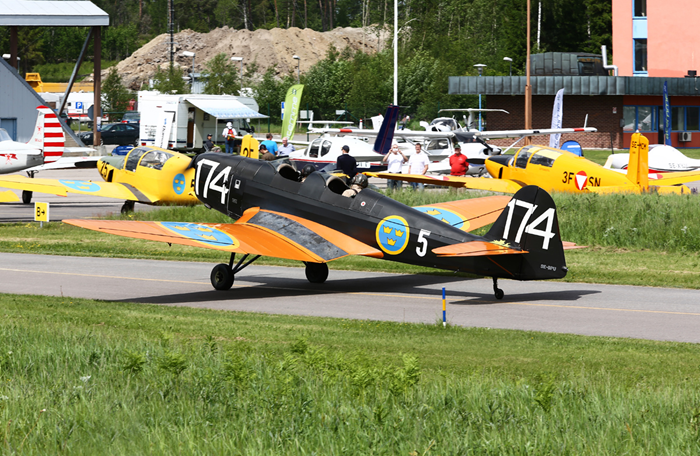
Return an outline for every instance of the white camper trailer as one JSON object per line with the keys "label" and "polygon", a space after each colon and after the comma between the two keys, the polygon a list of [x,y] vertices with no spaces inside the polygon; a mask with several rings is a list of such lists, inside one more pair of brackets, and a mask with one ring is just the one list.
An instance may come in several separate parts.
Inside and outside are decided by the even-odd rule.
{"label": "white camper trailer", "polygon": [[203,95],[199,94],[181,95],[162,94],[156,91],[138,91],[138,109],[141,114],[140,131],[140,144],[144,146],[153,146],[181,150],[200,150],[207,135],[211,133],[218,142],[222,141],[221,134],[227,122],[232,122],[236,130],[242,134],[254,132],[249,123],[251,119],[268,118],[258,112],[258,106],[254,98],[225,95]]}

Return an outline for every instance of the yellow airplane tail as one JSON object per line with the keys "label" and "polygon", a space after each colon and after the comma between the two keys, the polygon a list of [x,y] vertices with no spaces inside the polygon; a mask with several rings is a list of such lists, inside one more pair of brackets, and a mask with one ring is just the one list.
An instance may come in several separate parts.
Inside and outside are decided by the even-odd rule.
{"label": "yellow airplane tail", "polygon": [[648,190],[648,150],[649,142],[647,138],[640,133],[637,132],[632,135],[627,173],[627,177],[631,182],[640,186],[642,190]]}

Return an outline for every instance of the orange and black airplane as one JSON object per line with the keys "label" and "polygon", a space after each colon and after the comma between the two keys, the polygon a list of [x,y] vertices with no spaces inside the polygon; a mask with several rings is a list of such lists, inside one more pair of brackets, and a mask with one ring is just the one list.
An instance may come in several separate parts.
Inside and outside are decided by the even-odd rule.
{"label": "orange and black airplane", "polygon": [[[218,290],[230,290],[236,274],[262,255],[301,261],[306,264],[306,278],[313,283],[324,283],[328,276],[328,262],[350,255],[358,255],[435,268],[472,273],[493,278],[495,297],[501,299],[504,292],[497,287],[497,279],[532,280],[562,278],[567,274],[563,243],[560,236],[555,205],[547,192],[535,186],[527,186],[512,197],[498,196],[450,202],[412,208],[365,187],[352,198],[341,195],[349,188],[343,179],[320,172],[311,173],[302,183],[295,169],[286,163],[276,167],[269,163],[244,157],[213,153],[196,156],[191,165],[194,170],[194,193],[202,203],[235,219],[233,223],[217,224],[107,220],[63,220],[69,224],[121,236],[214,249],[231,253],[230,262],[215,266],[211,273],[211,284]],[[469,231],[493,223],[485,236],[476,236]],[[236,253],[244,254],[236,263]]]}

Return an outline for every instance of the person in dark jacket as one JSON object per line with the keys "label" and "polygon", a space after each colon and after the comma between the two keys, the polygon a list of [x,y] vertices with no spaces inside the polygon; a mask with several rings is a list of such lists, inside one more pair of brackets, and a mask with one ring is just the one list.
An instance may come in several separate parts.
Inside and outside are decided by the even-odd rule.
{"label": "person in dark jacket", "polygon": [[351,180],[357,173],[357,164],[356,159],[349,154],[349,146],[345,145],[342,148],[342,155],[337,158],[336,168],[341,170],[347,177],[345,182],[349,184]]}

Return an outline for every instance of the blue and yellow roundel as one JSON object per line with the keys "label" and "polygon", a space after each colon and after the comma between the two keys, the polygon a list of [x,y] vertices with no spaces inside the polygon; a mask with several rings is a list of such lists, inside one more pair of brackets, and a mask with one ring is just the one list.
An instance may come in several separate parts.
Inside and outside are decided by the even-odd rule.
{"label": "blue and yellow roundel", "polygon": [[234,248],[241,246],[238,240],[221,231],[211,227],[190,223],[166,222],[160,222],[161,226],[181,236],[213,246],[222,247],[232,246]]}
{"label": "blue and yellow roundel", "polygon": [[184,192],[185,188],[185,178],[184,174],[180,173],[174,177],[173,182],[173,189],[176,194],[180,195]]}
{"label": "blue and yellow roundel", "polygon": [[93,182],[77,180],[58,180],[61,184],[72,189],[85,192],[98,192],[101,188],[99,185]]}
{"label": "blue and yellow roundel", "polygon": [[414,209],[427,214],[452,226],[461,230],[468,231],[470,227],[470,223],[461,215],[456,212],[444,208],[424,206],[426,207],[415,207]]}
{"label": "blue and yellow roundel", "polygon": [[386,253],[392,255],[400,254],[406,247],[408,243],[410,232],[408,224],[404,218],[399,216],[388,216],[381,221],[377,226],[376,231],[376,237],[379,247]]}

